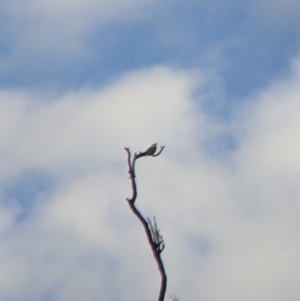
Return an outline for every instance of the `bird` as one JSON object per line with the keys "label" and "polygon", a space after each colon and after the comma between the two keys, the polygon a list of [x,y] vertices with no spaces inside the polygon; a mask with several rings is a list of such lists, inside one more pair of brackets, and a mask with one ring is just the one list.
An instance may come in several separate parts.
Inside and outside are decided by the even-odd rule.
{"label": "bird", "polygon": [[156,143],[152,145],[143,153],[146,155],[154,155],[155,151],[156,153],[157,143]]}

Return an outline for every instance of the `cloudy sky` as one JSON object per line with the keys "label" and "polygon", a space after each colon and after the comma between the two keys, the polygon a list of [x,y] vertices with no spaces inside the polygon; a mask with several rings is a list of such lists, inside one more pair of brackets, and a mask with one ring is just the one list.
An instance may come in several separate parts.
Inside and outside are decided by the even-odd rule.
{"label": "cloudy sky", "polygon": [[136,168],[139,193],[137,205],[146,217],[155,215],[166,243],[163,258],[168,276],[167,300],[170,295],[175,295],[182,301],[298,301],[300,297],[300,21],[300,2],[296,0],[201,0],[0,0],[0,300],[11,301],[82,301],[157,300],[160,278],[141,225],[132,214],[125,199],[131,195],[125,146],[138,153],[155,142],[166,147],[159,157],[139,159]]}

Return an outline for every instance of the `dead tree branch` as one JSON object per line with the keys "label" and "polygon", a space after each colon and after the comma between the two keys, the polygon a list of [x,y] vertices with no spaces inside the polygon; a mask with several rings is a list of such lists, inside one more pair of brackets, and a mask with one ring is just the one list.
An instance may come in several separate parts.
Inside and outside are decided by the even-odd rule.
{"label": "dead tree branch", "polygon": [[128,203],[130,208],[142,224],[146,233],[147,238],[160,273],[161,277],[161,285],[159,294],[158,301],[163,301],[165,296],[166,289],[167,283],[167,278],[164,266],[161,258],[161,254],[165,247],[165,244],[162,236],[157,226],[155,218],[153,218],[153,223],[149,218],[145,219],[138,209],[136,208],[135,203],[137,196],[137,187],[135,177],[135,164],[136,160],[142,157],[150,156],[155,157],[159,155],[163,150],[165,146],[161,146],[160,151],[156,154],[149,154],[145,152],[141,152],[138,154],[135,153],[131,162],[131,153],[129,148],[124,148],[128,156],[129,178],[131,181],[132,190],[132,194],[131,198],[127,198]]}

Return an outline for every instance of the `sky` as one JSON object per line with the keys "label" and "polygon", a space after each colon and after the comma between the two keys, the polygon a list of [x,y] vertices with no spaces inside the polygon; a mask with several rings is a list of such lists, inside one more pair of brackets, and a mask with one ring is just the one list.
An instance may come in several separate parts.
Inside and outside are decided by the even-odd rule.
{"label": "sky", "polygon": [[0,0],[0,299],[10,301],[82,301],[157,300],[160,278],[142,227],[129,208],[126,199],[131,193],[125,147],[129,147],[132,153],[143,151],[155,142],[165,147],[160,156],[138,159],[136,166],[138,193],[137,206],[146,217],[155,216],[166,245],[162,255],[168,277],[166,300],[175,295],[181,301],[279,301],[300,299],[300,139],[300,2],[295,0],[226,0],[160,0]]}

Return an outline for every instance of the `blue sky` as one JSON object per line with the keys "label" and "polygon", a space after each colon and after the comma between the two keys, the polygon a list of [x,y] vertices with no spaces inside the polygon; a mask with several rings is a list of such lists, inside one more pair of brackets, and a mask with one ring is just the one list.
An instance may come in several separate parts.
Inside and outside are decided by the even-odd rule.
{"label": "blue sky", "polygon": [[[164,64],[181,68],[205,68],[215,70],[221,77],[228,97],[233,98],[247,95],[252,89],[259,88],[276,75],[289,70],[289,58],[297,55],[299,44],[299,22],[297,17],[291,18],[287,11],[286,16],[277,16],[275,12],[269,15],[260,8],[264,3],[249,1],[228,1],[224,3],[220,1],[207,2],[193,1],[184,2],[180,1],[164,2],[160,5],[147,3],[149,11],[127,16],[118,15],[112,20],[108,17],[106,24],[101,23],[103,17],[101,13],[92,15],[89,24],[87,19],[90,8],[83,12],[83,20],[81,26],[77,24],[80,7],[69,12],[65,9],[56,8],[60,18],[53,16],[49,12],[47,23],[42,19],[47,13],[47,3],[51,3],[55,6],[55,1],[45,1],[45,8],[42,3],[40,10],[31,9],[35,1],[27,1],[27,11],[19,12],[7,2],[3,1],[2,25],[1,36],[1,59],[2,63],[1,86],[26,87],[49,89],[58,88],[62,90],[82,87],[88,84],[100,85],[127,71],[159,64]],[[65,25],[70,23],[65,30],[61,30],[61,34],[56,31],[56,27]],[[101,1],[93,4],[101,12]],[[265,1],[266,10],[273,7]],[[17,6],[19,1],[11,1]]]}
{"label": "blue sky", "polygon": [[139,153],[155,142],[167,146],[160,157],[141,159],[136,166],[139,191],[138,206],[147,217],[155,215],[166,241],[163,257],[169,278],[167,296],[175,294],[181,300],[264,301],[299,300],[300,209],[299,205],[300,55],[300,2],[289,0],[220,1],[92,0],[0,0],[0,268],[0,300],[37,301],[155,300],[159,287],[159,276],[141,226],[131,213],[125,200],[131,193],[127,175],[126,156],[123,146]]}

